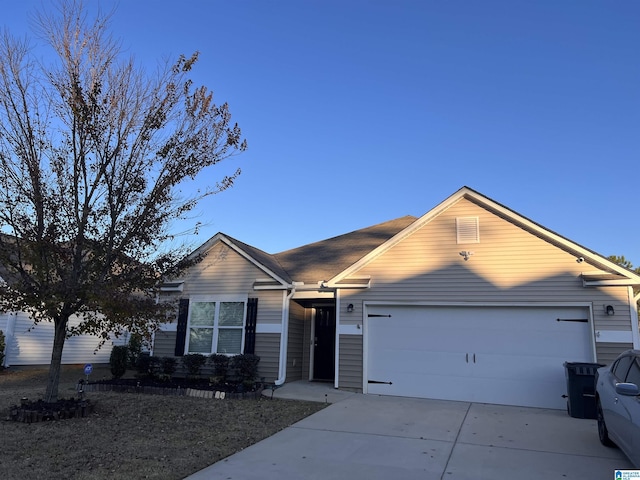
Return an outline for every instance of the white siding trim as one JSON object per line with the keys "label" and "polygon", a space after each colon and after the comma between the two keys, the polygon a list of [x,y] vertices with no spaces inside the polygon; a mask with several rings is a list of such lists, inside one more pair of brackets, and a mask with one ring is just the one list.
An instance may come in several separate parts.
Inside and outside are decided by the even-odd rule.
{"label": "white siding trim", "polygon": [[160,325],[158,329],[159,331],[166,332],[173,332],[177,331],[177,322],[172,322],[174,323],[165,323]]}
{"label": "white siding trim", "polygon": [[632,331],[633,345],[634,349],[640,349],[640,324],[638,316],[638,312],[637,303],[634,295],[633,288],[629,285],[628,289],[631,323]]}
{"label": "white siding trim", "polygon": [[633,333],[629,331],[617,331],[601,330],[597,330],[595,334],[596,342],[609,343],[631,343],[634,341],[633,337]]}
{"label": "white siding trim", "polygon": [[340,325],[339,328],[339,334],[342,335],[362,335],[362,331],[361,324],[357,324],[359,325]]}
{"label": "white siding trim", "polygon": [[272,324],[274,323],[267,324],[258,323],[256,326],[256,334],[282,334],[282,324]]}
{"label": "white siding trim", "polygon": [[335,359],[334,360],[334,388],[338,389],[339,385],[339,379],[340,353],[339,349],[340,343],[339,339],[340,337],[340,331],[341,327],[340,322],[341,298],[341,292],[338,288],[335,295],[336,300],[335,313],[335,320],[336,324],[334,340],[335,345],[334,350]]}
{"label": "white siding trim", "polygon": [[[593,317],[592,308],[592,303],[583,301],[569,302],[480,302],[473,302],[457,301],[453,302],[431,301],[392,301],[377,300],[375,301],[364,301],[365,310],[367,305],[410,306],[467,306],[471,307],[475,306],[488,307],[574,307],[582,307],[589,308],[590,316]],[[590,317],[590,322],[593,320]]]}

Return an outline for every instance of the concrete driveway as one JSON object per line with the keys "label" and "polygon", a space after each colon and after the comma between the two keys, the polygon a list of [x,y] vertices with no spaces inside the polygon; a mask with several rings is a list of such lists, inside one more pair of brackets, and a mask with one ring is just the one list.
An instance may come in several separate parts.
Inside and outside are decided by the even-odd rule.
{"label": "concrete driveway", "polygon": [[552,479],[614,479],[614,470],[634,468],[619,451],[602,446],[598,441],[596,421],[569,417],[565,411],[407,398],[352,394],[339,399],[325,409],[258,443],[189,477],[190,480],[215,479],[235,480],[298,479],[428,480],[432,479],[469,480],[509,478],[545,480]]}

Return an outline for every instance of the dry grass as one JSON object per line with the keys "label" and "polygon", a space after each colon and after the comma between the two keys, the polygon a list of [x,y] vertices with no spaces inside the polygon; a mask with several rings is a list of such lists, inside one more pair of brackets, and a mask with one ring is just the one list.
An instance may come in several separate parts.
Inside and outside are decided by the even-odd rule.
{"label": "dry grass", "polygon": [[[37,478],[60,479],[181,479],[252,444],[325,407],[319,403],[273,399],[245,400],[211,400],[196,398],[101,392],[89,393],[88,397],[96,406],[96,412],[89,417],[51,422],[28,424],[5,421],[9,407],[25,396],[34,401],[43,395],[47,372],[40,370],[0,371],[0,411],[1,419],[0,479],[20,480]],[[83,376],[81,367],[66,367],[63,372],[60,385],[60,398],[75,396],[75,383]],[[109,376],[108,369],[95,369],[91,380]]]}

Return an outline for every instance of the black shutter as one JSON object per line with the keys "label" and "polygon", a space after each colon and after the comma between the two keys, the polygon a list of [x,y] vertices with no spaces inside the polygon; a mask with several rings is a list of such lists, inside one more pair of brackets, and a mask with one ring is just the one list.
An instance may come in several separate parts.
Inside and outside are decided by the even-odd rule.
{"label": "black shutter", "polygon": [[258,298],[249,298],[247,305],[247,316],[245,326],[245,339],[244,354],[255,354],[255,336],[256,330],[257,310]]}
{"label": "black shutter", "polygon": [[177,327],[176,337],[175,352],[174,351],[175,356],[182,356],[184,355],[188,316],[189,306],[189,299],[187,298],[185,299],[180,299],[179,305]]}

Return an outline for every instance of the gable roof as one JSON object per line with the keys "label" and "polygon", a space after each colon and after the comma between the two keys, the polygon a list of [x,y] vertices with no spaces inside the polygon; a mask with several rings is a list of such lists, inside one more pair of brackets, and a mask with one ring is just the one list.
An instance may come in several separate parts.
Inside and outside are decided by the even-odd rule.
{"label": "gable roof", "polygon": [[[463,199],[468,200],[482,207],[563,250],[576,256],[576,258],[585,257],[605,271],[610,273],[624,285],[640,285],[640,275],[613,262],[595,252],[572,241],[550,230],[470,188],[465,186],[446,199],[386,242],[368,253],[355,263],[328,281],[329,285],[334,285],[348,277],[377,257],[425,225],[453,205]],[[583,273],[583,281],[593,281],[588,273]]]}
{"label": "gable roof", "polygon": [[273,255],[294,280],[303,282],[308,284],[331,279],[352,265],[373,250],[386,242],[417,220],[415,216],[405,216],[328,239],[306,245]]}
{"label": "gable roof", "polygon": [[329,286],[339,286],[364,266],[389,249],[428,223],[450,207],[464,198],[501,217],[547,242],[579,258],[584,257],[603,271],[596,272],[583,272],[582,277],[585,285],[640,285],[640,275],[611,261],[595,252],[571,241],[470,188],[465,186],[419,218],[409,215],[324,240],[274,254],[270,254],[222,233],[218,233],[194,251],[192,255],[205,255],[216,242],[223,242],[258,267],[283,288],[297,281],[312,286],[324,281]]}
{"label": "gable roof", "polygon": [[337,275],[368,253],[388,240],[414,222],[418,217],[405,216],[345,234],[292,249],[275,254],[270,254],[222,233],[217,233],[193,252],[190,256],[204,255],[218,242],[224,243],[252,263],[283,286],[297,282],[312,284],[329,279]]}

